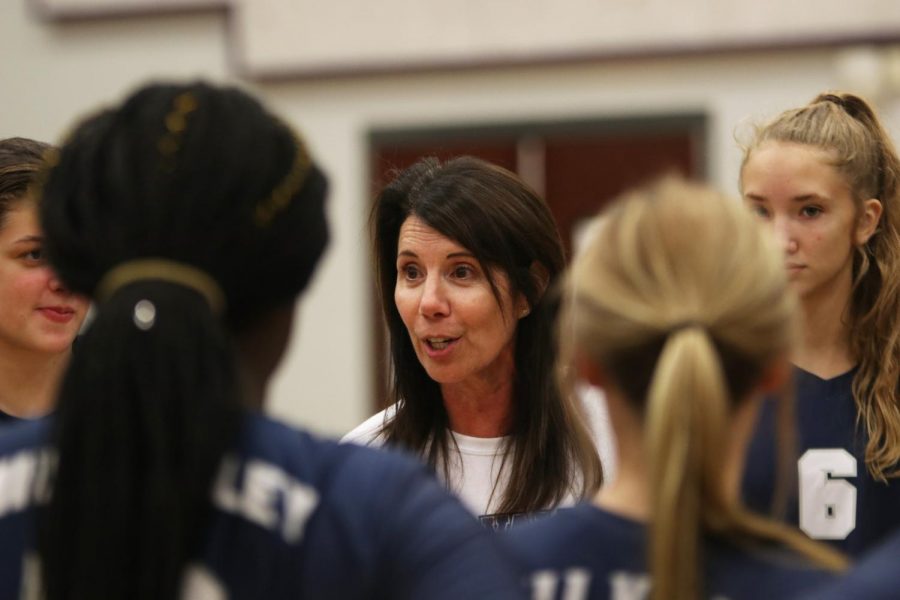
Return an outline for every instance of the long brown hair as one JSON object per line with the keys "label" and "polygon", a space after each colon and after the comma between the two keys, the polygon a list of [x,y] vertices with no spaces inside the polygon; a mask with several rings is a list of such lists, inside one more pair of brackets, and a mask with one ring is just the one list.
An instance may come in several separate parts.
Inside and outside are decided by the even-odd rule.
{"label": "long brown hair", "polygon": [[[545,284],[552,286],[564,268],[563,248],[552,215],[543,200],[513,173],[476,158],[460,157],[441,164],[437,159],[423,159],[399,174],[377,197],[371,217],[378,287],[390,340],[392,374],[388,395],[396,414],[382,428],[387,443],[402,446],[426,458],[430,465],[448,470],[448,419],[438,383],[430,378],[418,360],[394,301],[398,236],[402,223],[412,215],[469,250],[482,264],[499,303],[500,293],[491,272],[503,272],[510,283],[510,293],[525,297],[532,312],[518,322],[515,345],[514,422],[504,459],[511,469],[508,484],[501,492],[500,513],[527,512],[556,505],[569,493],[584,495],[599,487],[601,469],[596,450],[571,398],[561,393],[554,376],[555,352],[552,302],[544,292]],[[538,263],[548,276],[549,282],[538,281],[531,266]]]}
{"label": "long brown hair", "polygon": [[871,106],[860,97],[847,93],[822,93],[806,106],[786,111],[757,130],[754,138],[745,151],[744,164],[759,145],[767,141],[789,142],[808,145],[830,153],[833,167],[844,177],[859,208],[866,199],[874,198],[880,200],[883,210],[878,228],[865,244],[856,248],[852,263],[853,285],[848,314],[849,346],[859,365],[853,381],[853,393],[860,421],[869,435],[865,455],[868,471],[878,480],[900,476],[900,408],[897,403],[900,396],[900,160],[891,140]]}
{"label": "long brown hair", "polygon": [[725,482],[729,427],[736,410],[745,403],[773,360],[788,351],[793,340],[795,301],[788,289],[780,254],[744,206],[706,187],[674,179],[667,179],[623,197],[612,206],[586,250],[577,258],[568,281],[566,308],[576,347],[605,371],[644,421],[644,440],[651,494],[651,512],[648,557],[655,599],[703,597],[703,534],[710,533],[740,543],[772,541],[787,545],[820,564],[838,569],[844,564],[839,554],[804,537],[799,531],[747,512]]}

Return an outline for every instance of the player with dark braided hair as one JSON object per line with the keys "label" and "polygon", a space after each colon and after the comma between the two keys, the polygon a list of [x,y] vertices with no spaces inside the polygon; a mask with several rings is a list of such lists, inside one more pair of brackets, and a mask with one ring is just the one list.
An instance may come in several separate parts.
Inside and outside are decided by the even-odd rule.
{"label": "player with dark braided hair", "polygon": [[396,455],[319,440],[260,415],[266,383],[284,351],[296,302],[310,280],[329,239],[324,212],[326,178],[312,160],[302,140],[243,91],[200,84],[152,85],[137,91],[119,106],[80,123],[54,160],[42,191],[41,212],[49,257],[67,286],[96,300],[97,313],[63,381],[57,413],[49,420],[10,427],[0,446],[0,596],[57,599],[266,598],[414,598],[515,597],[515,581],[489,535],[414,461]]}

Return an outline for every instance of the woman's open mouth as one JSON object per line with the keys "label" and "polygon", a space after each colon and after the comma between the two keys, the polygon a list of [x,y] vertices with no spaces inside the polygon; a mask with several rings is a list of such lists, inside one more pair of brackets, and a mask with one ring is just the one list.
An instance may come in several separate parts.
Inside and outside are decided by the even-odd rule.
{"label": "woman's open mouth", "polygon": [[432,357],[439,357],[448,354],[452,349],[455,344],[460,338],[446,337],[428,337],[423,338],[424,348],[427,354]]}
{"label": "woman's open mouth", "polygon": [[454,341],[454,338],[426,338],[426,343],[432,348],[436,350],[442,350],[448,347],[450,343]]}

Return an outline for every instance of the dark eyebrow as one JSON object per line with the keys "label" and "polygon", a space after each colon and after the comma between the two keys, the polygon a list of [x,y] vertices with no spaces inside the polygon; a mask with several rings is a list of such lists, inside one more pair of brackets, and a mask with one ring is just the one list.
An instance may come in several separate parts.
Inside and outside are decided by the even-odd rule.
{"label": "dark eyebrow", "polygon": [[38,235],[29,235],[18,239],[13,242],[17,244],[22,243],[43,243],[43,237]]}
{"label": "dark eyebrow", "polygon": [[[458,258],[462,257],[467,258],[476,258],[472,253],[465,251],[449,253],[445,258]],[[399,252],[398,253],[398,257],[402,256],[417,257],[419,256],[416,253],[410,250],[404,250]]]}
{"label": "dark eyebrow", "polygon": [[[819,194],[813,193],[805,194],[791,198],[791,202],[807,202],[813,200],[820,200],[823,198]],[[766,197],[759,195],[751,193],[745,193],[744,196],[749,199],[753,201],[761,202],[766,201]]]}

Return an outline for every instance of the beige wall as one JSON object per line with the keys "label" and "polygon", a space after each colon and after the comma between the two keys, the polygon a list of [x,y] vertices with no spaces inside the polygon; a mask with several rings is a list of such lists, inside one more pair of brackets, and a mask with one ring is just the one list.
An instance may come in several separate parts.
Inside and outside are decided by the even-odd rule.
{"label": "beige wall", "polygon": [[[571,57],[604,54],[643,53],[665,49],[782,44],[814,39],[855,40],[887,35],[900,27],[900,5],[894,0],[793,0],[714,0],[607,0],[479,0],[474,2],[437,0],[302,0],[228,0],[238,15],[234,27],[243,49],[241,61],[255,72],[359,70],[361,66],[376,67],[407,65],[502,63],[555,56]],[[99,0],[51,0],[55,3],[95,3]],[[105,2],[134,3],[142,0],[101,0]]]}
{"label": "beige wall", "polygon": [[[780,53],[679,58],[532,68],[415,74],[344,79],[253,84],[244,81],[303,131],[317,157],[333,179],[330,213],[334,233],[332,245],[311,290],[300,307],[295,341],[272,389],[271,411],[326,433],[342,433],[368,413],[370,303],[363,216],[367,206],[366,133],[372,127],[608,116],[690,110],[706,112],[710,117],[708,171],[712,180],[734,192],[740,155],[731,136],[736,123],[748,117],[760,117],[808,99],[819,90],[841,86],[845,80],[834,50],[812,50]],[[202,77],[215,81],[235,80],[228,67],[224,15],[217,13],[48,25],[33,18],[19,0],[0,1],[0,137],[18,135],[57,140],[77,115],[120,97],[149,78]],[[883,103],[893,131],[900,127],[900,111],[892,101]]]}

